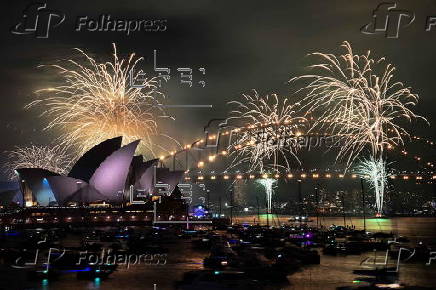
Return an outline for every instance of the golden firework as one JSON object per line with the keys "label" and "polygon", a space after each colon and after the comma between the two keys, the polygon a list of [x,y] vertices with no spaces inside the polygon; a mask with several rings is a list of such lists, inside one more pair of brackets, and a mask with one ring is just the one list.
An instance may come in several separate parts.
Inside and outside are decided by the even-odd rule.
{"label": "golden firework", "polygon": [[10,179],[14,179],[17,177],[15,171],[16,169],[25,168],[38,168],[47,170],[62,175],[66,175],[73,163],[73,160],[65,147],[59,145],[51,146],[40,146],[32,145],[23,147],[16,146],[13,151],[7,151],[8,160],[5,165],[5,168]]}
{"label": "golden firework", "polygon": [[157,85],[158,81],[157,77],[147,77],[142,70],[137,70],[137,65],[144,58],[136,58],[134,52],[125,59],[118,58],[116,46],[113,45],[114,52],[112,61],[100,63],[80,49],[75,49],[79,54],[80,61],[70,59],[61,65],[48,65],[56,70],[63,83],[59,86],[41,89],[37,91],[39,98],[26,106],[28,108],[38,105],[42,105],[44,109],[42,116],[46,116],[50,119],[46,129],[60,129],[61,135],[59,139],[61,144],[70,144],[78,148],[78,154],[82,154],[95,145],[107,139],[123,135],[123,142],[126,144],[138,139],[142,140],[140,151],[145,154],[155,155],[155,150],[166,150],[163,147],[153,142],[153,137],[164,136],[175,142],[172,138],[159,132],[157,118],[162,117],[168,117],[164,111],[161,102],[165,97],[158,89]]}

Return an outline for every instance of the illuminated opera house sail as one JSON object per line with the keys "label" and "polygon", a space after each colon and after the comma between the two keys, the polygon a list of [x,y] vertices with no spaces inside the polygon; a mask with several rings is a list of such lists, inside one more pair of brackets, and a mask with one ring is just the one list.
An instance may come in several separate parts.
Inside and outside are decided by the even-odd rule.
{"label": "illuminated opera house sail", "polygon": [[167,168],[158,168],[158,159],[144,161],[142,156],[133,156],[140,141],[138,140],[121,147],[123,137],[117,137],[105,141],[95,146],[85,153],[74,165],[66,177],[43,169],[35,168],[22,168],[16,170],[19,180],[20,188],[22,195],[22,203],[26,206],[47,206],[51,205],[66,206],[71,203],[80,204],[87,204],[96,202],[119,203],[126,201],[129,190],[133,189],[151,194],[156,192],[155,184],[160,183],[168,184],[170,191],[174,190],[182,177],[184,171],[171,171]]}

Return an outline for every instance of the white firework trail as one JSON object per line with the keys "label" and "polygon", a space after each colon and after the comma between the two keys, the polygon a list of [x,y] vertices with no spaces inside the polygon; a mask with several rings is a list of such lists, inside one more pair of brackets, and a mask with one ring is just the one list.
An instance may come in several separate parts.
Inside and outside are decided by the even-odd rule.
{"label": "white firework trail", "polygon": [[308,80],[307,84],[296,92],[306,92],[302,108],[317,116],[311,130],[317,130],[336,137],[336,142],[342,145],[336,160],[345,160],[348,167],[367,148],[372,156],[382,156],[385,148],[404,144],[403,136],[408,137],[410,133],[399,124],[404,120],[409,121],[413,119],[426,119],[413,112],[410,108],[416,105],[418,101],[418,95],[411,92],[411,89],[400,82],[394,81],[395,66],[388,64],[383,64],[384,58],[376,60],[370,57],[370,51],[363,55],[357,55],[353,53],[351,46],[347,41],[341,45],[347,53],[337,56],[332,54],[318,53],[311,54],[320,58],[321,63],[309,67],[319,73],[306,75],[291,79],[291,82],[302,80]]}
{"label": "white firework trail", "polygon": [[269,178],[264,178],[260,179],[257,179],[256,182],[258,183],[264,188],[266,196],[267,204],[267,213],[270,214],[272,213],[272,201],[274,190],[274,186],[277,182],[277,180]]}
{"label": "white firework trail", "polygon": [[[317,53],[311,54],[320,58],[321,63],[309,67],[316,73],[291,79],[291,82],[306,80],[305,86],[296,92],[306,94],[302,101],[304,110],[314,114],[316,118],[311,128],[336,138],[336,145],[340,148],[336,160],[345,161],[347,170],[356,158],[368,153],[377,165],[372,168],[381,170],[385,148],[392,148],[399,145],[404,145],[404,137],[410,137],[409,132],[402,126],[402,122],[414,119],[426,119],[410,110],[418,101],[418,95],[413,93],[410,88],[405,86],[402,82],[394,81],[395,67],[391,64],[384,64],[385,58],[376,60],[370,57],[370,51],[363,55],[356,55],[347,41],[341,45],[345,50],[344,54],[337,56],[333,54]],[[377,198],[376,203],[380,214],[382,210],[385,183],[378,179],[371,181],[375,186]],[[371,177],[375,177],[383,172],[379,172]]]}
{"label": "white firework trail", "polygon": [[277,172],[281,169],[289,170],[291,167],[291,158],[300,164],[297,154],[299,147],[298,143],[287,141],[299,134],[299,130],[305,126],[306,118],[297,116],[297,109],[299,104],[291,104],[287,98],[280,99],[276,94],[261,96],[255,91],[252,95],[246,94],[242,94],[243,101],[232,101],[228,103],[237,107],[230,112],[230,116],[225,123],[236,128],[234,135],[237,135],[235,142],[231,142],[228,149],[229,155],[232,160],[228,170],[241,165],[247,166],[249,172],[259,171],[263,173],[266,170]]}
{"label": "white firework trail", "polygon": [[374,157],[370,157],[370,158],[362,160],[356,167],[356,172],[360,178],[362,178],[368,181],[371,189],[375,191],[377,214],[382,216],[383,210],[384,195],[386,190],[388,181],[388,177],[390,173],[387,168],[388,165],[385,160],[381,159],[375,159]]}

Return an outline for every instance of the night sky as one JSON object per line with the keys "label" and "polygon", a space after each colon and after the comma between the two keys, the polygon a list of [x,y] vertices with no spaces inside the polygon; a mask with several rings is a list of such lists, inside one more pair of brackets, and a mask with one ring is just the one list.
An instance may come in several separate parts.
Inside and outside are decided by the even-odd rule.
{"label": "night sky", "polygon": [[[176,117],[176,122],[164,124],[172,135],[184,142],[191,142],[202,135],[203,128],[210,118],[224,118],[228,109],[226,102],[240,97],[241,93],[255,89],[261,94],[274,92],[288,97],[293,89],[287,82],[291,77],[306,73],[305,66],[311,63],[305,54],[315,51],[338,53],[343,51],[338,48],[344,40],[351,42],[356,53],[363,53],[369,48],[376,57],[385,57],[398,68],[397,80],[402,81],[421,97],[416,112],[426,117],[430,123],[435,124],[436,103],[434,93],[436,89],[436,27],[430,32],[425,31],[427,16],[436,15],[436,1],[398,1],[398,9],[415,12],[416,19],[410,26],[401,28],[398,39],[388,39],[382,34],[367,35],[360,32],[360,28],[371,21],[372,12],[380,2],[376,1],[142,1],[47,1],[47,8],[65,13],[65,21],[57,27],[51,29],[47,39],[39,39],[31,35],[14,35],[9,30],[22,20],[22,11],[31,1],[3,1],[3,14],[0,21],[1,37],[0,95],[3,99],[0,111],[1,152],[12,149],[14,145],[49,144],[57,136],[56,132],[42,132],[46,120],[38,117],[40,110],[34,109],[26,111],[22,107],[35,98],[34,91],[58,83],[52,71],[38,68],[38,64],[49,64],[72,56],[72,48],[79,47],[103,62],[111,59],[112,43],[116,43],[120,55],[126,55],[133,52],[146,58],[140,67],[151,68],[153,64],[153,49],[158,50],[158,62],[172,70],[172,78],[164,88],[169,104],[212,104],[213,108],[190,109],[184,108],[170,109],[169,113]],[[166,19],[167,30],[162,32],[134,32],[127,36],[125,32],[75,32],[77,17],[82,16],[97,18],[102,14],[109,14],[116,19]],[[206,88],[196,86],[189,88],[178,83],[177,67],[206,68]],[[435,140],[436,134],[433,126],[427,127],[423,121],[413,125],[413,133]],[[412,149],[434,158],[434,151],[428,151],[424,145],[410,145]],[[200,80],[198,74],[194,75],[194,81]]]}

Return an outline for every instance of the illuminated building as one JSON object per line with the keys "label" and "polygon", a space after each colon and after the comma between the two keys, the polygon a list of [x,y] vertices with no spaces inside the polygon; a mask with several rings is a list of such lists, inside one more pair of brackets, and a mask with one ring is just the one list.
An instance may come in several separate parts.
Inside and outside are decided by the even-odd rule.
{"label": "illuminated building", "polygon": [[158,192],[156,184],[162,184],[168,187],[167,192],[171,193],[182,178],[183,171],[171,171],[167,168],[157,168],[158,158],[144,162],[142,156],[134,156],[139,140],[122,147],[122,137],[117,137],[103,142],[93,147],[76,162],[66,177],[43,169],[33,168],[22,168],[16,170],[18,176],[23,203],[26,207],[35,206],[47,206],[55,203],[59,206],[80,205],[105,202],[115,204],[124,204],[128,197],[130,187],[153,195]]}

